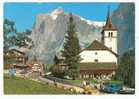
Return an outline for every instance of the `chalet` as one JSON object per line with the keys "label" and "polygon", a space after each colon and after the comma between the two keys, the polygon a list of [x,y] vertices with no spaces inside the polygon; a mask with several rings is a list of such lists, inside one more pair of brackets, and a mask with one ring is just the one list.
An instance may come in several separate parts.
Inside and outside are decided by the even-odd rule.
{"label": "chalet", "polygon": [[30,73],[32,77],[34,77],[41,76],[43,71],[43,66],[40,62],[39,59],[38,61],[35,55],[34,57],[29,65],[30,69]]}
{"label": "chalet", "polygon": [[5,59],[4,64],[5,68],[9,68],[7,69],[14,67],[16,68],[16,73],[19,74],[23,74],[24,72],[24,75],[29,68],[27,64],[28,58],[28,56],[21,50],[14,48],[13,48],[4,53],[4,61]]}
{"label": "chalet", "polygon": [[28,58],[24,52],[20,51],[17,49],[11,49],[9,50],[8,50],[4,56],[8,58],[9,59],[15,59],[13,60],[17,63],[24,63],[25,64],[28,59]]}
{"label": "chalet", "polygon": [[8,65],[14,65],[17,69],[21,69],[29,67],[26,65],[26,64],[28,60],[28,57],[24,52],[17,49],[12,49],[8,50],[6,53],[5,51],[4,58],[6,61],[3,62],[7,62]]}
{"label": "chalet", "polygon": [[65,58],[64,57],[56,56],[55,57],[55,66],[56,64],[59,68],[59,69],[63,70],[67,69],[67,67],[65,63],[64,62]]}

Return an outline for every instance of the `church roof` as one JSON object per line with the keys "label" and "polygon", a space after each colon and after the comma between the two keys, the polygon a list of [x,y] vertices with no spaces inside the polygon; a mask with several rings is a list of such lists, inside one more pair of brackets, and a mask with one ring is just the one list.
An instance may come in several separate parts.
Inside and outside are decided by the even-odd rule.
{"label": "church roof", "polygon": [[108,14],[105,26],[103,26],[103,30],[108,30],[106,29],[111,30],[116,30],[117,29],[112,23],[112,16],[110,16],[110,12],[108,10]]}
{"label": "church roof", "polygon": [[116,63],[107,62],[103,63],[87,62],[89,63],[80,63],[80,70],[108,70],[106,69],[111,70],[117,69],[117,67]]}
{"label": "church roof", "polygon": [[107,47],[98,41],[96,40],[94,41],[93,42],[93,43],[84,50],[107,50],[114,54],[115,56],[119,56],[117,54]]}

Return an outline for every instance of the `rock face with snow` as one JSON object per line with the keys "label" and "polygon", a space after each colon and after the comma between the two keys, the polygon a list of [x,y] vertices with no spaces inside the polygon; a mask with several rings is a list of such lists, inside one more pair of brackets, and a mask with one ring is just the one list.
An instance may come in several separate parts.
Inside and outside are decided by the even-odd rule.
{"label": "rock face with snow", "polygon": [[[67,27],[67,23],[69,19],[69,14],[65,12],[64,11],[63,9],[59,8],[60,9],[56,9],[50,13],[42,14],[37,15],[35,24],[34,25],[32,32],[32,39],[34,42],[34,47],[31,49],[30,54],[31,56],[35,56],[34,55],[38,57],[38,59],[44,62],[51,63],[53,62],[53,58],[55,54],[59,54],[59,53],[62,48],[64,42],[64,38],[66,34]],[[87,20],[75,14],[73,14],[74,21],[76,25],[76,32],[79,39],[79,41],[81,48],[84,48],[88,46],[92,41],[96,39],[100,39],[101,35],[100,34],[102,27],[104,24],[104,22],[99,22]]]}

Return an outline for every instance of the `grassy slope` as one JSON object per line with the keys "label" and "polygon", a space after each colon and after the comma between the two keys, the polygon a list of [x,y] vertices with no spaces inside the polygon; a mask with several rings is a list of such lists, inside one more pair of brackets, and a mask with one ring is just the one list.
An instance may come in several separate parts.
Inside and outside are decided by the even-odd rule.
{"label": "grassy slope", "polygon": [[4,76],[4,93],[7,94],[70,94],[72,93],[66,90],[56,88],[53,86],[41,84],[37,82],[23,79],[21,78],[16,77],[14,78],[9,78],[8,76]]}

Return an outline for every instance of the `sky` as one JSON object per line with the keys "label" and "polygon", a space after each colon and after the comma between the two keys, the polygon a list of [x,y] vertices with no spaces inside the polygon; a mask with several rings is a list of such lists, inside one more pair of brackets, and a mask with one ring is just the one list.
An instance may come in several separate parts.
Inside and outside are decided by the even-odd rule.
{"label": "sky", "polygon": [[106,19],[108,8],[110,5],[110,11],[112,12],[117,8],[119,4],[117,3],[5,3],[4,6],[4,19],[6,18],[15,22],[15,26],[18,32],[21,32],[27,30],[25,29],[29,29],[31,30],[35,21],[36,15],[40,14],[41,13],[50,13],[55,9],[59,8],[59,7],[64,9],[64,11],[69,13],[70,12],[75,13],[75,14],[80,16],[86,19],[97,21],[105,21]]}

